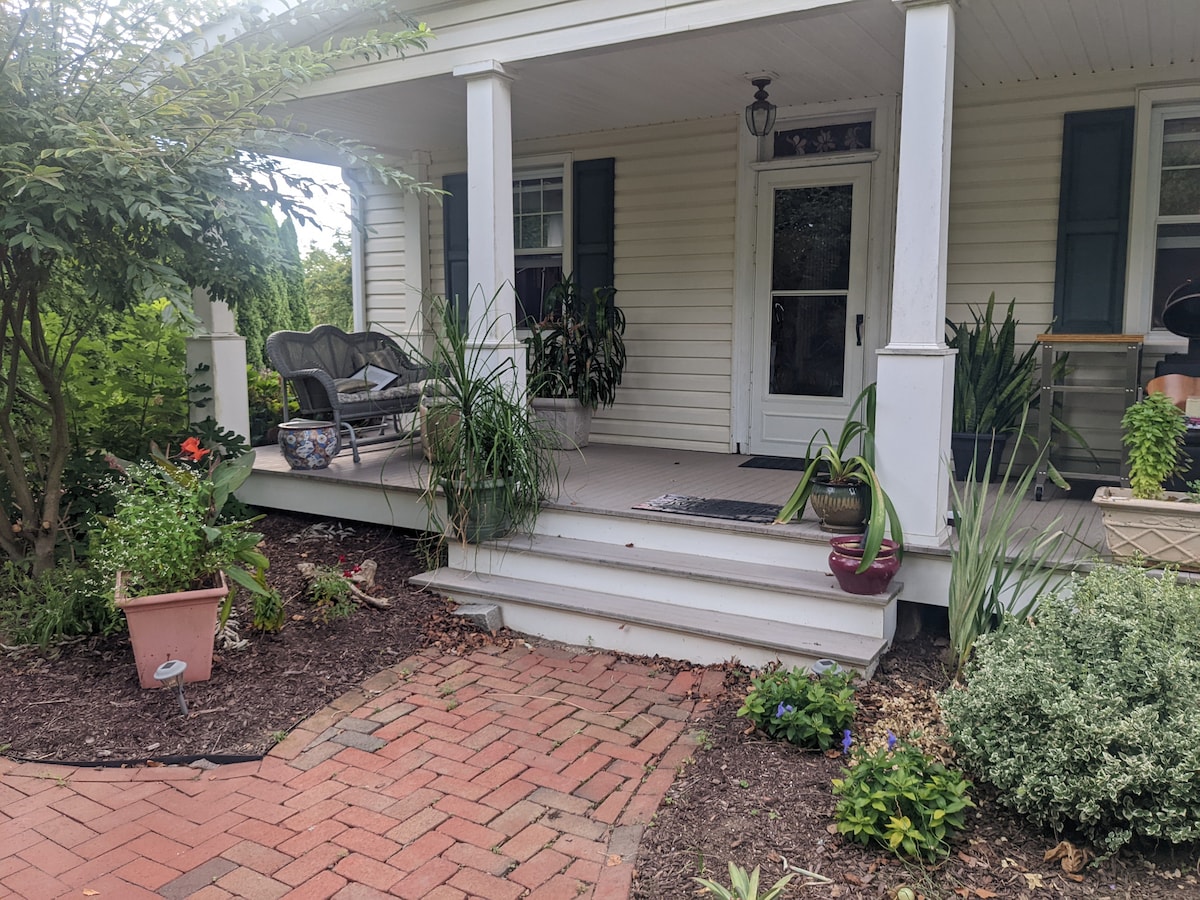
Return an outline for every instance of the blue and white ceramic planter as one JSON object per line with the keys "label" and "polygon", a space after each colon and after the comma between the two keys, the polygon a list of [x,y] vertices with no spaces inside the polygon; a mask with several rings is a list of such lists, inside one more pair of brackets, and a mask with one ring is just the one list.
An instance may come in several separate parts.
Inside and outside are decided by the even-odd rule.
{"label": "blue and white ceramic planter", "polygon": [[312,470],[326,468],[337,454],[339,447],[337,429],[333,423],[310,420],[294,420],[280,424],[278,442],[285,458],[291,468],[301,470]]}

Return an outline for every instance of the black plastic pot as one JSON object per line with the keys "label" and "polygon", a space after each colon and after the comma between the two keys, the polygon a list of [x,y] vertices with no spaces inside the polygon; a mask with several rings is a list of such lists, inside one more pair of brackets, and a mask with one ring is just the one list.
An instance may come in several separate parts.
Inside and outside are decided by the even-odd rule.
{"label": "black plastic pot", "polygon": [[992,433],[987,434],[965,433],[951,433],[951,449],[954,466],[954,478],[961,482],[968,478],[973,460],[975,467],[975,480],[980,481],[992,481],[1001,470],[1000,466],[1008,438],[1008,434]]}

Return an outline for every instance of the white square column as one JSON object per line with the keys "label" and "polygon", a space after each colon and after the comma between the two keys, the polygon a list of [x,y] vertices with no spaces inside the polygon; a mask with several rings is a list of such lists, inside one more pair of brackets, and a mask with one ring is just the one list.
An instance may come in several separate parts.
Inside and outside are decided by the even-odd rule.
{"label": "white square column", "polygon": [[948,460],[955,352],[945,346],[945,322],[955,22],[955,0],[896,0],[905,10],[905,42],[893,286],[889,344],[878,354],[877,462],[881,481],[895,504],[909,544],[922,547],[940,544],[947,535],[946,513],[949,499]]}
{"label": "white square column", "polygon": [[468,308],[469,334],[475,350],[496,364],[511,358],[518,391],[524,393],[525,373],[523,348],[517,344],[515,329],[515,256],[514,252],[511,93],[512,78],[499,62],[492,60],[454,68],[454,75],[467,79],[467,124]]}
{"label": "white square column", "polygon": [[193,292],[193,307],[199,323],[193,336],[186,340],[186,364],[189,373],[195,373],[198,366],[205,365],[207,370],[196,375],[200,382],[210,385],[209,406],[202,408],[190,406],[190,421],[199,422],[211,417],[224,429],[234,432],[249,441],[250,423],[248,404],[247,363],[244,338],[237,334],[234,316],[227,303],[212,300],[206,291],[197,287]]}

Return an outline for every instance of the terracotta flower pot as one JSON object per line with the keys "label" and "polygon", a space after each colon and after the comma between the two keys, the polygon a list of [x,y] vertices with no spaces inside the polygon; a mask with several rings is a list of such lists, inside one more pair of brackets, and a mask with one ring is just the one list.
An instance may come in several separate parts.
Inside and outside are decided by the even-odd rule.
{"label": "terracotta flower pot", "polygon": [[224,573],[220,573],[220,585],[210,588],[131,598],[124,596],[123,573],[118,573],[115,593],[116,605],[125,613],[141,688],[153,688],[162,686],[152,675],[162,663],[175,658],[186,662],[185,682],[205,681],[211,677],[214,637],[218,608],[229,592]]}
{"label": "terracotta flower pot", "polygon": [[829,558],[830,569],[842,590],[859,595],[875,595],[885,592],[900,566],[898,554],[899,546],[895,541],[884,539],[877,557],[861,575],[857,570],[863,560],[864,552],[861,543],[861,536],[848,535],[830,539],[831,551]]}

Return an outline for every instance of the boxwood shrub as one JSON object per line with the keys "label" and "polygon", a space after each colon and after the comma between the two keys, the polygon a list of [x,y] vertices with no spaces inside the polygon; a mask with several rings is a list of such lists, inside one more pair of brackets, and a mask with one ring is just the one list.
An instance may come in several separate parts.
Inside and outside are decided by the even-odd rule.
{"label": "boxwood shrub", "polygon": [[941,696],[944,713],[960,762],[999,789],[998,801],[1055,830],[1074,826],[1102,850],[1112,851],[1136,838],[1182,843],[1200,838],[1200,593],[1169,575],[1160,578],[1133,567],[1100,567],[1060,592],[1044,597],[1033,621],[1015,623],[979,641],[964,687],[953,687]]}

